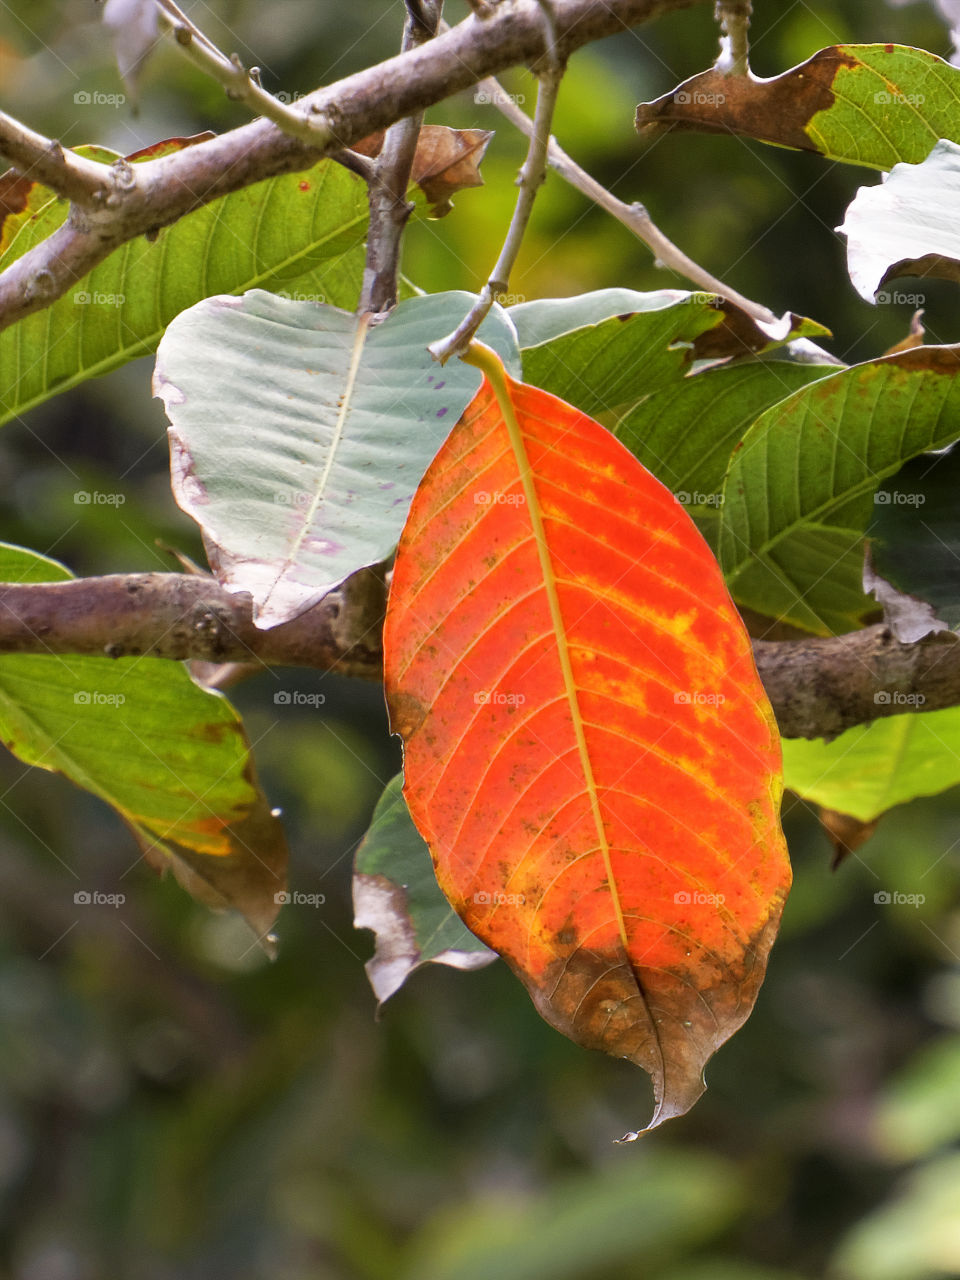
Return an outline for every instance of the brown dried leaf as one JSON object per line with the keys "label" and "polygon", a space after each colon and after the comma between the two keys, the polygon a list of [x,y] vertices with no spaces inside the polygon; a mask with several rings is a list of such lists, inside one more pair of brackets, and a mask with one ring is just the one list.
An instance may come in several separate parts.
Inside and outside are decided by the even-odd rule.
{"label": "brown dried leaf", "polygon": [[834,105],[833,83],[840,67],[855,66],[857,60],[837,47],[820,50],[808,62],[775,78],[763,80],[752,75],[730,76],[715,68],[694,76],[666,95],[637,107],[635,125],[643,137],[651,139],[668,130],[742,134],[760,140],[804,150],[817,150],[806,129],[812,117]]}
{"label": "brown dried leaf", "polygon": [[834,852],[831,869],[836,870],[844,860],[869,840],[875,832],[879,822],[879,818],[869,821],[862,821],[852,815],[821,807],[819,815],[822,826],[832,845]]}
{"label": "brown dried leaf", "polygon": [[[479,167],[493,134],[491,130],[473,129],[456,129],[440,125],[426,125],[421,129],[412,172],[412,180],[420,186],[430,205],[430,216],[440,218],[452,209],[452,197],[460,190],[483,185]],[[352,150],[370,157],[378,155],[383,145],[384,131],[379,131],[355,143]]]}
{"label": "brown dried leaf", "polygon": [[488,130],[474,129],[457,130],[442,126],[425,126],[421,133],[414,162],[413,177],[423,191],[431,206],[431,215],[439,219],[452,209],[451,197],[460,190],[484,185],[478,169],[494,132]]}

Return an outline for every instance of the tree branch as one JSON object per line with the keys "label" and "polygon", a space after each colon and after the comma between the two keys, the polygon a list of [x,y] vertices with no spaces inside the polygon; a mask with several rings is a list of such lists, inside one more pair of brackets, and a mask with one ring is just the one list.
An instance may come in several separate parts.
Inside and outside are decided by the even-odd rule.
{"label": "tree branch", "polygon": [[[254,626],[249,596],[228,592],[206,575],[154,573],[110,576],[51,583],[0,585],[0,653],[77,654],[118,657],[144,655],[173,659],[302,666],[370,679],[382,678],[381,629],[385,592],[382,572],[368,569],[344,586],[295,620],[267,631]],[[838,637],[753,642],[759,671],[784,737],[830,738],[856,725],[912,710],[935,710],[960,705],[960,638],[949,632],[934,633],[916,644],[901,644],[881,624]]]}
{"label": "tree branch", "polygon": [[[369,224],[364,277],[358,309],[360,313],[386,311],[396,303],[402,235],[414,207],[406,198],[424,114],[420,111],[399,121],[387,130],[369,182]],[[408,0],[402,45],[403,51],[419,47],[436,35],[441,16],[442,0]]]}
{"label": "tree branch", "polygon": [[[376,679],[381,675],[380,629],[370,610],[349,630],[340,624],[343,614],[353,622],[355,615],[342,591],[333,592],[315,607],[290,622],[266,631],[253,624],[250,596],[225,591],[211,576],[194,574],[146,573],[70,580],[52,583],[0,585],[0,653],[77,654],[118,657],[147,655],[178,660],[194,659],[214,663],[239,662],[267,665],[298,665]],[[379,618],[382,623],[383,598],[381,594]]]}
{"label": "tree branch", "polygon": [[915,644],[898,642],[882,623],[837,637],[781,641],[752,641],[758,668],[784,736],[801,738],[834,737],[849,728],[887,716],[919,710],[932,711],[960,705],[960,637],[948,631],[931,634]]}
{"label": "tree branch", "polygon": [[[511,66],[538,60],[543,51],[543,10],[536,0],[491,6],[485,18],[472,15],[448,33],[306,96],[300,108],[316,116],[336,139],[325,146],[312,145],[282,132],[272,121],[262,119],[179,152],[131,166],[115,204],[92,214],[75,204],[68,220],[55,234],[17,259],[0,277],[0,330],[53,302],[122,244],[148,232],[152,234],[206,203],[267,178],[309,167],[324,157]],[[558,56],[562,61],[585,44],[669,12],[702,4],[706,0],[554,0],[553,10]]]}

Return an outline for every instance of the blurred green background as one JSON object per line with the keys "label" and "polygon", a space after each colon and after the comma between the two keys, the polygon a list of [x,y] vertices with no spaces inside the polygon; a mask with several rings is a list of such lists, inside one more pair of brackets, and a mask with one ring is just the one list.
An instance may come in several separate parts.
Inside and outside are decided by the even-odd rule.
{"label": "blurred green background", "polygon": [[[132,837],[100,803],[4,754],[0,768],[0,1275],[24,1280],[668,1280],[913,1280],[960,1273],[960,930],[957,794],[918,802],[887,815],[873,840],[834,875],[814,814],[794,800],[785,809],[797,881],[755,1014],[708,1068],[709,1091],[690,1116],[628,1147],[610,1141],[649,1116],[650,1090],[639,1070],[576,1048],[543,1024],[504,965],[469,974],[424,970],[376,1016],[363,968],[373,942],[351,929],[350,857],[400,753],[388,736],[379,688],[285,670],[236,688],[268,791],[289,819],[293,887],[327,900],[283,911],[279,960],[268,965],[237,921],[211,915],[139,865]],[[640,200],[683,249],[749,296],[826,322],[836,337],[825,345],[847,360],[875,355],[905,334],[910,308],[866,306],[848,282],[838,225],[856,189],[877,175],[734,139],[671,136],[644,150],[632,129],[633,107],[709,64],[716,47],[708,5],[579,53],[564,85],[555,133],[570,153],[626,200]],[[78,574],[176,567],[156,538],[202,560],[198,538],[169,495],[163,413],[149,395],[151,361],[141,361],[46,404],[0,436],[0,537],[61,558]],[[242,123],[242,112],[167,48],[146,68],[138,107],[77,104],[75,94],[123,92],[91,0],[0,5],[0,107],[71,145],[96,141],[127,153],[163,137]],[[317,5],[314,0],[211,0],[185,6],[216,41],[263,67],[266,85],[294,96],[394,52],[403,11],[399,0]],[[404,269],[424,289],[477,288],[492,264],[512,205],[522,143],[494,112],[465,93],[429,115],[434,121],[497,129],[484,166],[486,190],[461,193],[449,218],[412,227]],[[551,176],[542,194],[511,290],[525,299],[609,286],[685,287],[653,264],[645,248]],[[948,54],[951,43],[932,6],[755,3],[753,70],[771,76],[837,40],[901,41]],[[928,332],[938,341],[959,339],[953,287],[925,281]],[[275,705],[279,689],[325,692],[321,710]],[[78,888],[127,895],[123,907],[74,908]],[[75,490],[123,491],[123,507],[76,506]],[[532,78],[519,71],[504,80],[533,109]],[[876,904],[880,891],[925,896],[921,906]]]}

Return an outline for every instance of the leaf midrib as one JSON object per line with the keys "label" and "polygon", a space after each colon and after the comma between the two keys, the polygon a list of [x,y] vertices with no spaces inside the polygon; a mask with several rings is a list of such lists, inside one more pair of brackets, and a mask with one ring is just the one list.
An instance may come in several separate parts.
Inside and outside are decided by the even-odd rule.
{"label": "leaf midrib", "polygon": [[559,600],[557,584],[522,429],[517,417],[505,369],[495,353],[481,344],[473,342],[466,360],[481,369],[491,384],[504,420],[517,465],[533,530],[568,705],[594,824],[624,955],[629,958],[630,950],[619,892],[613,869],[610,849],[600,809],[598,790],[593,773]]}

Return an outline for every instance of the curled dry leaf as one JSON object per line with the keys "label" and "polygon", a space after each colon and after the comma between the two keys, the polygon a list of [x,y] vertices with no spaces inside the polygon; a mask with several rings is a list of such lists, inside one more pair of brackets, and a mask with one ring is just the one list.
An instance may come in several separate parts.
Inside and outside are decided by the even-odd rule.
{"label": "curled dry leaf", "polygon": [[836,870],[844,860],[861,847],[874,835],[880,818],[865,822],[852,815],[822,807],[819,814],[821,825],[833,848],[832,870]]}
{"label": "curled dry leaf", "polygon": [[564,401],[507,377],[495,357],[478,352],[487,379],[429,468],[414,500],[397,555],[384,635],[385,680],[392,727],[405,741],[405,793],[413,819],[430,848],[441,887],[469,929],[508,961],[546,1021],[579,1043],[633,1061],[650,1074],[656,1101],[651,1127],[688,1110],[703,1091],[703,1064],[747,1018],[760,986],[791,876],[777,814],[781,789],[778,733],[741,624],[715,560],[682,506],[609,432]]}
{"label": "curled dry leaf", "polygon": [[[484,185],[479,167],[493,134],[491,130],[473,129],[456,129],[439,125],[426,125],[421,128],[412,171],[412,180],[420,186],[429,204],[431,216],[438,218],[446,215],[452,208],[452,197],[460,190]],[[354,145],[354,150],[369,156],[377,156],[383,144],[384,132],[378,131]]]}

